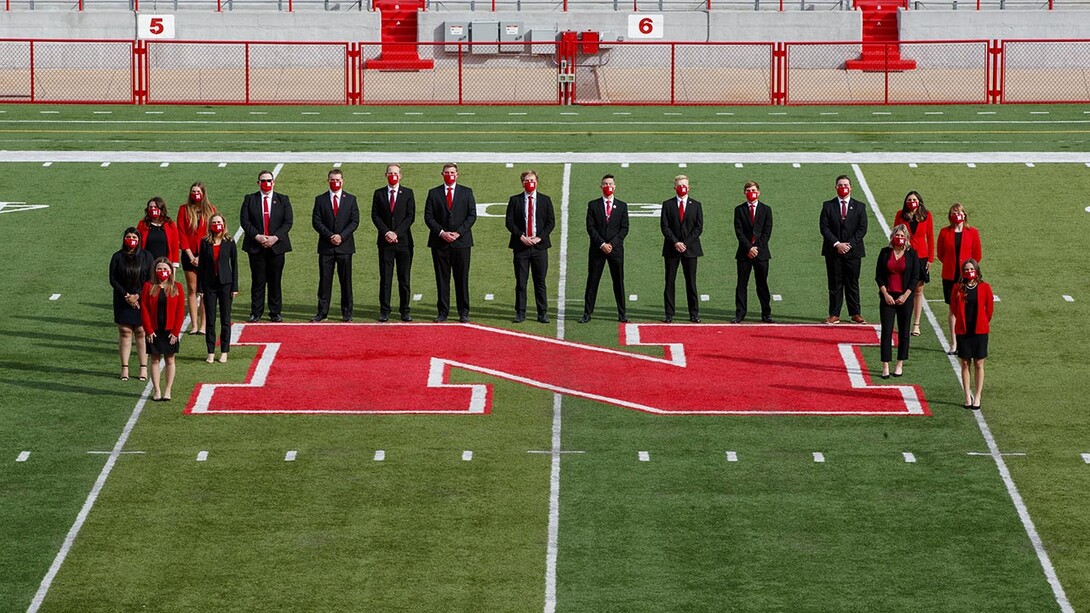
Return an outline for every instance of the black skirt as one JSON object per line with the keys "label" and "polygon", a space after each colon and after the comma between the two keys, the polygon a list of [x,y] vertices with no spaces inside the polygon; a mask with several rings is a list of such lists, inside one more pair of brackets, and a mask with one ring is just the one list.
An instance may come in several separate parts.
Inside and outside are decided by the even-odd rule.
{"label": "black skirt", "polygon": [[984,359],[988,357],[988,334],[959,335],[957,337],[957,353],[959,358],[964,360],[977,359]]}
{"label": "black skirt", "polygon": [[192,272],[196,272],[198,267],[192,264],[189,257],[186,253],[184,249],[180,249],[180,260],[183,271]]}
{"label": "black skirt", "polygon": [[126,301],[122,295],[119,295],[115,290],[113,297],[114,320],[116,324],[132,326],[142,326],[141,310],[130,306]]}
{"label": "black skirt", "polygon": [[180,337],[175,343],[171,344],[169,339],[171,332],[168,330],[158,330],[155,334],[155,339],[153,343],[150,339],[150,334],[147,336],[148,340],[146,344],[148,353],[156,355],[172,355],[177,353],[180,347]]}
{"label": "black skirt", "polygon": [[942,281],[943,288],[944,302],[949,305],[951,300],[951,297],[953,289],[957,283],[957,281],[952,281],[944,279]]}

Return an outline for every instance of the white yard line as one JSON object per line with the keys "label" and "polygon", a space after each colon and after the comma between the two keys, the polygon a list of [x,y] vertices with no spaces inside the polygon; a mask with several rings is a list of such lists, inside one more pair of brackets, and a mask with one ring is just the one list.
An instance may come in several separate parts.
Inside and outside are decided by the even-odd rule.
{"label": "white yard line", "polygon": [[[558,545],[561,441],[562,395],[554,392],[553,401],[553,417],[551,437],[550,495],[547,537],[544,613],[556,613],[556,589]],[[561,198],[561,205],[560,243],[557,302],[557,340],[564,340],[565,334],[567,264],[568,245],[571,171],[571,163],[564,164]]]}
{"label": "white yard line", "polygon": [[[982,411],[972,411],[978,427],[988,447],[990,455],[995,463],[1018,515],[1031,542],[1059,607],[1063,613],[1075,613],[1073,609],[1038,532],[995,439],[985,419]],[[858,164],[851,165],[859,185],[871,207],[872,212],[881,226],[885,236],[889,236],[890,228],[878,207],[874,196]],[[939,323],[929,304],[925,302],[924,307],[928,319],[945,352],[950,348],[946,339],[943,328]],[[960,366],[955,356],[948,356],[949,362],[960,386],[962,382]]]}

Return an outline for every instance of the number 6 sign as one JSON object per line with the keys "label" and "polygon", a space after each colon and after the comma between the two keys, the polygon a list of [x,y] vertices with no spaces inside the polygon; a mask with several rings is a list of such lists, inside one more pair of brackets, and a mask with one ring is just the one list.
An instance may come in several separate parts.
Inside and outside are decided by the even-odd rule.
{"label": "number 6 sign", "polygon": [[628,39],[652,39],[663,38],[663,15],[653,15],[636,14],[628,16]]}
{"label": "number 6 sign", "polygon": [[171,39],[175,38],[175,28],[174,15],[158,15],[138,14],[137,29],[138,39]]}

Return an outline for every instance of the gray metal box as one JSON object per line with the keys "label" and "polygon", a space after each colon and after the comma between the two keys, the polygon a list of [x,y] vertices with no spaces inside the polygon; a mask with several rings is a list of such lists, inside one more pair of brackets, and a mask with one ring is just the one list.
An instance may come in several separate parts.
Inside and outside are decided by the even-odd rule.
{"label": "gray metal box", "polygon": [[496,54],[499,50],[499,21],[478,21],[476,20],[470,23],[470,31],[471,53],[476,54]]}
{"label": "gray metal box", "polygon": [[[446,44],[444,48],[444,52],[457,53],[460,45],[450,43],[467,43],[469,40],[469,24],[464,21],[446,21],[443,25],[443,39]],[[469,49],[463,46],[463,52]]]}
{"label": "gray metal box", "polygon": [[525,42],[529,43],[530,49],[530,53],[536,55],[556,55],[557,30],[537,28],[527,30],[524,37]]}
{"label": "gray metal box", "polygon": [[501,53],[518,53],[526,51],[525,40],[525,30],[523,22],[507,21],[499,23],[499,35],[500,45],[499,49]]}

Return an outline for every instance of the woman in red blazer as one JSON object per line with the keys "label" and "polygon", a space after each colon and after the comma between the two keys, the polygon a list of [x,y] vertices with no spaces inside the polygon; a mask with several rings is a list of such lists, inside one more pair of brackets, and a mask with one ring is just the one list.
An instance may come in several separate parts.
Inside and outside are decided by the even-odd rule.
{"label": "woman in red blazer", "polygon": [[[981,405],[981,396],[984,377],[984,364],[988,354],[988,343],[990,324],[994,309],[994,297],[990,284],[983,282],[979,264],[973,259],[968,259],[963,264],[961,278],[952,295],[951,308],[956,318],[955,329],[958,356],[961,363],[963,390],[965,394],[965,408],[979,410]],[[970,376],[972,372],[974,385],[970,387]]]}
{"label": "woman in red blazer", "polygon": [[[154,261],[154,278],[143,286],[140,299],[142,320],[147,340],[147,351],[150,356],[151,375],[154,391],[153,401],[169,401],[175,374],[175,355],[179,349],[181,333],[185,315],[185,299],[181,284],[173,280],[173,265],[167,258],[161,257]],[[165,360],[165,387],[160,385],[160,356]]]}
{"label": "woman in red blazer", "polygon": [[935,258],[935,239],[932,214],[927,210],[919,193],[911,190],[905,197],[902,209],[895,214],[894,226],[905,224],[909,231],[910,246],[919,258],[919,269],[913,295],[913,320],[911,336],[920,336],[920,323],[923,306],[925,302],[924,293],[924,286],[930,282],[930,268]]}
{"label": "woman in red blazer", "polygon": [[189,334],[204,334],[206,329],[204,308],[199,302],[197,273],[200,243],[207,233],[207,220],[217,212],[216,207],[209,200],[203,183],[197,182],[192,185],[186,202],[179,207],[176,217],[176,223],[178,228],[181,266],[185,275],[188,310],[192,327]]}
{"label": "woman in red blazer", "polygon": [[137,230],[141,238],[141,248],[148,251],[156,258],[167,258],[176,269],[179,264],[179,234],[176,226],[167,213],[165,204],[161,197],[156,196],[148,201],[145,208],[145,217],[137,224]]}
{"label": "woman in red blazer", "polygon": [[[982,258],[982,250],[979,232],[967,224],[967,212],[962,204],[955,202],[950,208],[948,213],[949,225],[940,230],[937,243],[937,256],[942,264],[942,277],[944,300],[947,304],[951,304],[951,292],[960,277],[960,271],[963,263],[970,259],[980,262]],[[954,332],[955,319],[952,309],[949,314],[949,331],[952,345],[948,355],[957,355],[956,336]]]}

